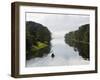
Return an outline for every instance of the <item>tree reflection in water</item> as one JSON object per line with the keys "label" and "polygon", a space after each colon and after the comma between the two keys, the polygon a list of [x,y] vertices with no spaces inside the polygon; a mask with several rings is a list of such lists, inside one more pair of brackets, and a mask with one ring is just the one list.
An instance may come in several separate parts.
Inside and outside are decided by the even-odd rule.
{"label": "tree reflection in water", "polygon": [[81,25],[78,30],[74,31],[72,31],[66,34],[65,37],[65,42],[71,46],[74,47],[74,51],[78,51],[80,56],[81,56],[86,60],[90,60],[90,59],[89,55],[90,57],[89,50],[89,28],[90,24],[84,24],[86,25]]}
{"label": "tree reflection in water", "polygon": [[85,60],[89,60],[90,59],[89,48],[89,44],[81,43],[76,42],[72,41],[74,42],[69,41],[68,43],[68,41],[66,42],[69,46],[74,47],[74,51],[78,51],[80,56],[82,56]]}

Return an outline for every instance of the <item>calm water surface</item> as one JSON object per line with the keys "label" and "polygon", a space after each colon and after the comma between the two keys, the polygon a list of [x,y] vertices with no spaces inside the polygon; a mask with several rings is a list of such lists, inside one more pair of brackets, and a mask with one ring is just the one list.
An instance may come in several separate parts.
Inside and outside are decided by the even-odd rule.
{"label": "calm water surface", "polygon": [[[52,48],[51,47],[51,52],[47,55],[41,58],[34,58],[26,61],[26,67],[33,67],[48,66],[57,66],[72,65],[84,65],[89,64],[89,61],[88,60],[84,60],[79,54],[79,52],[74,50],[74,47],[70,47],[69,45],[65,43],[63,35],[61,39],[61,37],[56,38],[56,37],[51,40]],[[51,55],[53,52],[55,56],[53,59],[51,56]]]}

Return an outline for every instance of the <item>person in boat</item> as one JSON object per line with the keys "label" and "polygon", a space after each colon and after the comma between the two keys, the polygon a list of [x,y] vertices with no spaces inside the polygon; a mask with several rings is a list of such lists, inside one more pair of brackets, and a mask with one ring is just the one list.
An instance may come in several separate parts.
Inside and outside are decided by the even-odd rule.
{"label": "person in boat", "polygon": [[53,59],[55,57],[54,53],[52,53],[51,56]]}

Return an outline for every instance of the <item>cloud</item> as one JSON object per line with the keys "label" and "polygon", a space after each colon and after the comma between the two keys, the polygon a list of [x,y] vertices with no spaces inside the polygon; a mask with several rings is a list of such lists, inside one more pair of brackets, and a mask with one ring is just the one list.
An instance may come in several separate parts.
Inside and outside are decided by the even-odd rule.
{"label": "cloud", "polygon": [[65,34],[69,32],[65,30],[66,31],[59,31],[53,32],[52,37],[53,38],[57,38],[55,39],[60,38],[64,37]]}
{"label": "cloud", "polygon": [[59,14],[61,15],[57,14],[50,14],[36,13],[27,13],[26,16],[26,21],[34,21],[38,23],[40,23],[47,27],[48,27],[48,28],[51,32],[55,32],[58,31],[56,32],[60,31],[62,32],[65,31],[70,31],[77,30],[78,29],[80,25],[87,24],[89,23],[89,16],[83,15],[63,15]]}

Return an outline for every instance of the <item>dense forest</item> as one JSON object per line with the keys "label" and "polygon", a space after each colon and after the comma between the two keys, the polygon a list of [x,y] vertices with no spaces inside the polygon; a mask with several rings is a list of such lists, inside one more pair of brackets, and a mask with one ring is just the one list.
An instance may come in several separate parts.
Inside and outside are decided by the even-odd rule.
{"label": "dense forest", "polygon": [[65,42],[71,46],[73,46],[75,51],[79,50],[77,51],[79,51],[79,55],[83,57],[84,59],[88,59],[89,61],[89,27],[90,25],[89,24],[85,24],[85,25],[80,26],[78,30],[74,31],[72,31],[66,34],[65,37]]}
{"label": "dense forest", "polygon": [[51,44],[50,45],[51,37],[51,33],[48,29],[48,28],[41,24],[35,22],[29,21],[27,21],[26,24],[26,59],[29,59],[33,57],[42,57],[44,55],[49,53],[50,52]]}

